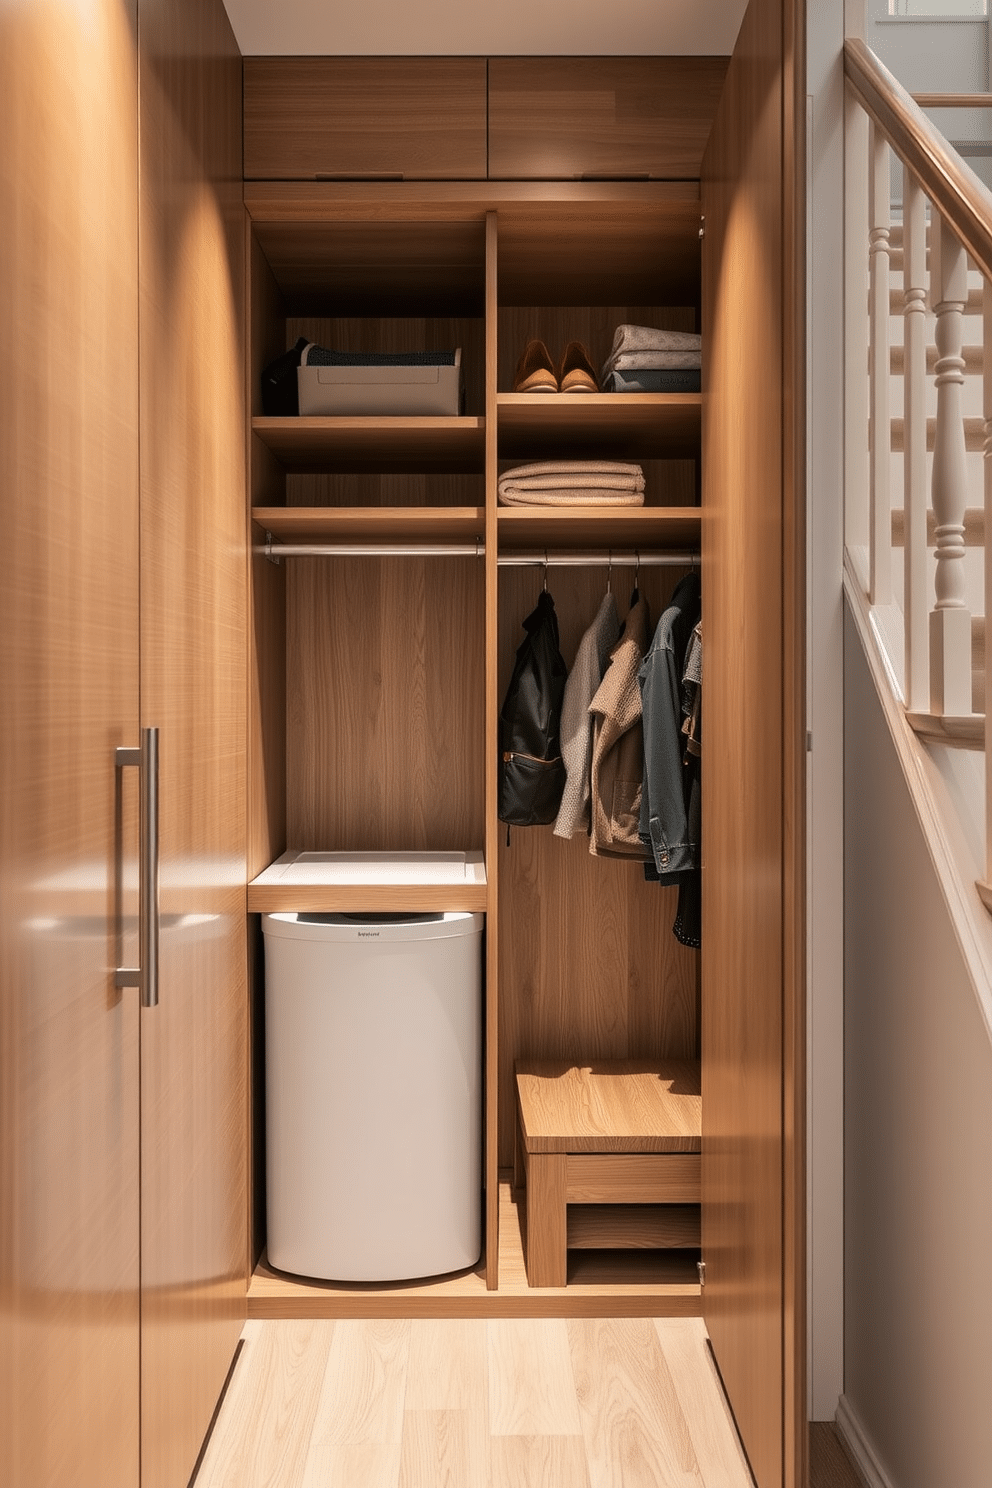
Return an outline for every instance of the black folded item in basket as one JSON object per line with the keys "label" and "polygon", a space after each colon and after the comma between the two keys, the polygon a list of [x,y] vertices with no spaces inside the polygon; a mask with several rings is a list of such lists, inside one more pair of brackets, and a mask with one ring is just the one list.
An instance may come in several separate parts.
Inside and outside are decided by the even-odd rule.
{"label": "black folded item in basket", "polygon": [[265,367],[261,377],[263,414],[272,417],[299,415],[297,370],[301,363],[302,354],[310,344],[305,337],[300,337],[293,347]]}

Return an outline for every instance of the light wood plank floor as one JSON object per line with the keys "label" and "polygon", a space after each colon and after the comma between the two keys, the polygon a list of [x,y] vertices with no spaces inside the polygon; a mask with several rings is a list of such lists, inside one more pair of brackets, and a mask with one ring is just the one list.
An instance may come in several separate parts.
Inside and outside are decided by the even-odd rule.
{"label": "light wood plank floor", "polygon": [[243,1349],[196,1480],[196,1488],[590,1488],[750,1488],[753,1484],[706,1344],[703,1323],[697,1318],[349,1319],[249,1321]]}

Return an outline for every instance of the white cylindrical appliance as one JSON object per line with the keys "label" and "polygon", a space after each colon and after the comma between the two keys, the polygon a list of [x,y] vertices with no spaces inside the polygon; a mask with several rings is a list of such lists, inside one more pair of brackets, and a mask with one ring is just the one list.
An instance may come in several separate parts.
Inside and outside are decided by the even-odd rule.
{"label": "white cylindrical appliance", "polygon": [[448,912],[433,914],[264,914],[268,1262],[276,1269],[327,1280],[381,1282],[442,1274],[476,1265],[482,1249],[482,914]]}

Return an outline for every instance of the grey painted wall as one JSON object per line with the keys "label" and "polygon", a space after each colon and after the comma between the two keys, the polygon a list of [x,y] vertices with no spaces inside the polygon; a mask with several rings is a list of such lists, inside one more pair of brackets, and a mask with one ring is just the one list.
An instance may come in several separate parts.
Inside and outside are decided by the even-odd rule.
{"label": "grey painted wall", "polygon": [[992,1077],[992,1049],[854,624],[845,619],[845,1394],[894,1488],[987,1488],[992,1478]]}

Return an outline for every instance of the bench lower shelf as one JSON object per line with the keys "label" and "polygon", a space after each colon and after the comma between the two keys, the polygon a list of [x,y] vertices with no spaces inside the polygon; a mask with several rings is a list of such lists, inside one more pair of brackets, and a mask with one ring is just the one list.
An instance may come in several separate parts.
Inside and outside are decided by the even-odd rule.
{"label": "bench lower shelf", "polygon": [[697,1204],[678,1204],[587,1205],[569,1205],[567,1216],[567,1249],[700,1249],[700,1212]]}

